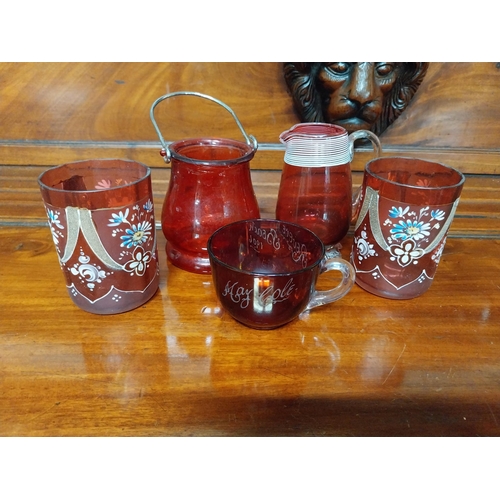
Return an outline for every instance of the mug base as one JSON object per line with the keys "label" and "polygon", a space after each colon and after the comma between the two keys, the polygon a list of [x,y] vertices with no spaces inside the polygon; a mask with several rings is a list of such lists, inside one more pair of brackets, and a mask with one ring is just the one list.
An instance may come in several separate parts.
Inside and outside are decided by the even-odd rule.
{"label": "mug base", "polygon": [[79,293],[74,286],[68,286],[68,293],[74,304],[84,311],[95,314],[102,315],[107,315],[118,314],[130,311],[143,305],[153,297],[159,288],[160,275],[157,273],[155,277],[144,291],[123,291],[113,287],[108,294],[96,301],[92,302],[84,296]]}
{"label": "mug base", "polygon": [[386,298],[396,300],[406,300],[416,298],[420,296],[427,291],[431,284],[425,288],[420,287],[417,289],[409,290],[396,290],[392,291],[388,290],[382,290],[378,288],[373,287],[366,283],[356,279],[355,283],[364,290],[374,295],[378,296],[382,298]]}

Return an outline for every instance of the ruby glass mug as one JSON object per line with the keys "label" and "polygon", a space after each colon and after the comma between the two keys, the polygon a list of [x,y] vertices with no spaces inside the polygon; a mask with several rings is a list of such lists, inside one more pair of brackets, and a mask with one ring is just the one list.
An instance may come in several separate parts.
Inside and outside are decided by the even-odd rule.
{"label": "ruby glass mug", "polygon": [[159,285],[159,268],[150,169],[139,162],[117,159],[97,159],[70,163],[51,168],[40,175],[38,181],[45,207],[54,244],[70,298],[80,309],[97,314],[113,314],[125,312],[143,305],[155,294]]}
{"label": "ruby glass mug", "polygon": [[384,157],[375,159],[367,163],[358,201],[359,212],[355,228],[351,257],[351,261],[356,271],[356,283],[365,290],[382,297],[396,299],[408,299],[418,297],[430,288],[445,247],[446,238],[457,208],[465,178],[460,171],[439,163],[412,158],[394,157]]}

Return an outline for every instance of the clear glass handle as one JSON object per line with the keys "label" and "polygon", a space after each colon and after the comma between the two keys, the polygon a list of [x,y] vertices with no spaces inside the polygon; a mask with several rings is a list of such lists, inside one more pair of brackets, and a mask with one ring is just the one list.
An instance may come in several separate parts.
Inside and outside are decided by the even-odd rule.
{"label": "clear glass handle", "polygon": [[349,136],[349,144],[351,160],[352,161],[354,154],[354,144],[356,140],[361,140],[368,139],[372,143],[375,154],[375,157],[379,157],[381,153],[382,147],[379,139],[377,135],[376,135],[370,131],[366,130],[359,130],[352,132]]}
{"label": "clear glass handle", "polygon": [[350,291],[354,284],[355,280],[355,271],[352,265],[347,261],[339,257],[325,257],[324,261],[322,262],[320,274],[330,271],[340,271],[342,274],[342,280],[335,288],[324,291],[319,291],[315,290],[305,310],[307,310],[336,301],[345,296]]}

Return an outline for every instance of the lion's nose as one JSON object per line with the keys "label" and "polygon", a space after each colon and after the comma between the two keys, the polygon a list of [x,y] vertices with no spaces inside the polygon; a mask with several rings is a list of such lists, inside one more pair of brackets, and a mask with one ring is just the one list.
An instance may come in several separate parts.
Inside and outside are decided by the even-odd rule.
{"label": "lion's nose", "polygon": [[349,84],[348,98],[352,101],[357,103],[361,107],[374,99],[374,68],[373,63],[364,62],[356,64],[353,70]]}

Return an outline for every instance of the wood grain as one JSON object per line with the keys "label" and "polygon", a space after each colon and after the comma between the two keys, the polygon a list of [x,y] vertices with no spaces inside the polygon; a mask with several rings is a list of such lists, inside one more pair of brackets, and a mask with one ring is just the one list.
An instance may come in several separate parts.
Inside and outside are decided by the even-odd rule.
{"label": "wood grain", "polygon": [[409,301],[390,301],[373,296],[356,287],[340,302],[326,306],[276,331],[260,332],[246,328],[220,312],[209,277],[187,273],[163,263],[161,288],[151,301],[135,311],[115,316],[95,316],[77,309],[67,296],[48,228],[2,228],[0,247],[2,281],[0,341],[0,434],[4,436],[133,435],[213,435],[305,435],[408,436],[419,435],[500,435],[500,364],[500,269],[498,262],[499,240],[450,239],[432,288],[420,298]]}
{"label": "wood grain", "polygon": [[[0,165],[51,165],[88,158],[122,157],[141,161],[151,166],[164,165],[158,154],[160,143],[149,117],[149,110],[155,99],[167,93],[184,90],[206,93],[220,99],[233,109],[248,133],[254,135],[263,147],[252,163],[252,169],[281,169],[282,153],[266,150],[266,146],[278,147],[280,134],[298,121],[282,73],[282,63],[87,63],[0,63]],[[500,173],[500,124],[497,118],[500,112],[498,77],[500,71],[494,62],[478,63],[431,63],[427,75],[408,108],[381,136],[383,148],[389,154],[421,157],[441,161],[469,173]],[[241,135],[231,116],[222,107],[199,98],[188,96],[169,99],[157,106],[156,117],[164,138],[172,141],[189,137],[216,136],[241,139]],[[352,167],[361,171],[366,157],[361,155]]]}
{"label": "wood grain", "polygon": [[[266,333],[241,326],[219,308],[210,277],[180,271],[166,262],[163,235],[158,231],[161,271],[160,291],[145,305],[131,312],[113,316],[95,316],[75,307],[67,294],[36,183],[43,166],[22,167],[2,166],[0,170],[0,311],[0,436],[500,436],[500,264],[498,258],[500,243],[498,178],[494,176],[469,176],[434,282],[428,292],[415,300],[395,301],[376,297],[355,286],[348,295],[336,303],[315,310],[286,326]],[[273,215],[279,178],[278,171],[257,171],[252,174],[257,197],[265,216]],[[169,169],[153,170],[155,205],[160,207],[168,181]],[[349,258],[351,235],[343,241],[342,256]],[[330,282],[325,275],[318,285],[325,288]]]}
{"label": "wood grain", "polygon": [[[466,175],[466,181],[456,215],[450,230],[452,236],[464,235],[480,237],[498,237],[500,233],[500,180],[499,176],[473,175]],[[36,178],[47,168],[39,166],[25,167],[0,166],[0,224],[21,224],[46,225],[46,217]],[[257,197],[262,216],[275,217],[276,200],[281,176],[281,172],[277,170],[253,170],[252,181]],[[151,173],[153,186],[154,202],[159,215],[170,179],[170,168],[162,168],[153,168]],[[362,182],[362,174],[355,172],[353,176],[353,185],[355,190]]]}

